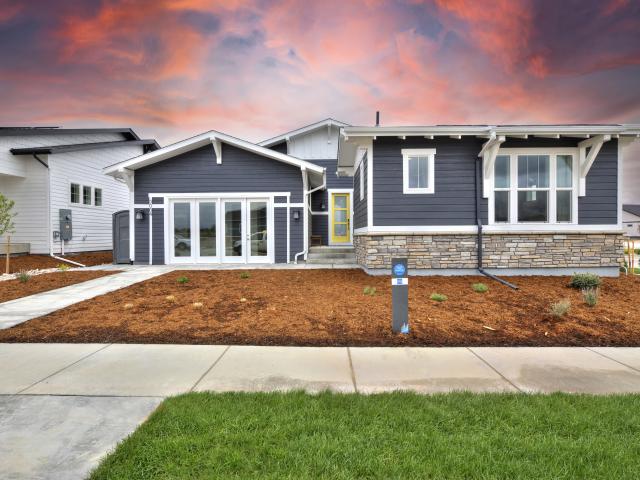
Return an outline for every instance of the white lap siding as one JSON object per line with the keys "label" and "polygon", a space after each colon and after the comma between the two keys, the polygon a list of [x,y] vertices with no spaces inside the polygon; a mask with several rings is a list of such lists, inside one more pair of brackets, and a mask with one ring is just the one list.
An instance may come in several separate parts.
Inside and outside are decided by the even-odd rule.
{"label": "white lap siding", "polygon": [[[110,148],[97,149],[50,155],[51,195],[51,231],[59,230],[59,209],[72,209],[73,239],[65,243],[65,252],[80,252],[112,249],[112,215],[115,211],[129,209],[129,192],[126,185],[102,173],[104,167],[142,154],[142,146],[122,146]],[[80,204],[70,203],[70,183],[78,183],[80,187]],[[82,186],[92,187],[91,206],[82,205]],[[102,189],[102,207],[93,206],[94,198],[93,190],[97,187]],[[54,251],[60,253],[60,241],[56,240],[54,244]]]}

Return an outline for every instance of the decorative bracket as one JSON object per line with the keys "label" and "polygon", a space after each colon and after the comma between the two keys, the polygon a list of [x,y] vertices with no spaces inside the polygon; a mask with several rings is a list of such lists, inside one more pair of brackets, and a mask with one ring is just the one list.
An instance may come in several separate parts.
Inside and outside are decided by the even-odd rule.
{"label": "decorative bracket", "polygon": [[222,145],[220,140],[219,139],[215,137],[211,137],[211,141],[213,145],[216,156],[216,163],[218,164],[222,164]]}
{"label": "decorative bracket", "polygon": [[[611,135],[598,135],[578,143],[579,151],[579,196],[586,196],[586,177],[604,143],[611,140]],[[587,149],[589,150],[587,154]]]}
{"label": "decorative bracket", "polygon": [[477,155],[483,157],[483,197],[488,198],[491,185],[490,181],[492,177],[496,157],[502,143],[506,140],[506,136],[496,136],[495,132],[492,132],[488,141],[484,143],[482,148],[479,154]]}

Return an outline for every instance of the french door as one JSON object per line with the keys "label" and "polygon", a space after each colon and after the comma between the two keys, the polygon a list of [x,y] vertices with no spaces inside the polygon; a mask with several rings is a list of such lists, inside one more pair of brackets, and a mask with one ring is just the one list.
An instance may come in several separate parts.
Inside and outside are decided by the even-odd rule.
{"label": "french door", "polygon": [[174,263],[273,263],[273,257],[273,217],[270,203],[268,199],[226,198],[170,200],[169,205],[169,262]]}

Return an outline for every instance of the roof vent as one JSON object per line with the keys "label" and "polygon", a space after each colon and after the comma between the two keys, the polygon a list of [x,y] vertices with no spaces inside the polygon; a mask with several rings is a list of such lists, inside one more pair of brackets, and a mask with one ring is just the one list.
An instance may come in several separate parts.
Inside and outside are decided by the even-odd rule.
{"label": "roof vent", "polygon": [[380,126],[380,112],[378,111],[376,111],[376,121],[375,126],[378,127]]}

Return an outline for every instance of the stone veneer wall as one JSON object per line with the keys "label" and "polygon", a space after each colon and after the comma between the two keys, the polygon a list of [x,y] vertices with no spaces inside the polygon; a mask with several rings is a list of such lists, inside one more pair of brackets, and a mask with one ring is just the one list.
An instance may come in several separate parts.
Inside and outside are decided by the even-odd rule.
{"label": "stone veneer wall", "polygon": [[[483,238],[483,263],[486,268],[586,268],[618,267],[623,264],[623,237],[619,234],[590,234],[586,233],[572,234],[537,233],[521,234],[502,234],[484,233]],[[371,269],[390,268],[392,257],[408,257],[410,269],[473,269],[477,267],[476,235],[461,234],[355,235],[354,240],[357,262],[364,267]]]}

